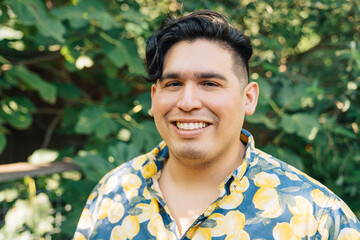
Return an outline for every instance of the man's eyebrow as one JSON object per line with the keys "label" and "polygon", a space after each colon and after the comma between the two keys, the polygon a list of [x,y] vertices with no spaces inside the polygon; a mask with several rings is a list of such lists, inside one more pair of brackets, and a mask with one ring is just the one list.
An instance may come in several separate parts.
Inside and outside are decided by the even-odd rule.
{"label": "man's eyebrow", "polygon": [[164,74],[160,77],[159,81],[161,81],[165,79],[178,79],[180,78],[180,74],[178,73],[166,73],[168,74]]}
{"label": "man's eyebrow", "polygon": [[[198,72],[194,74],[197,80],[198,79],[209,79],[214,78],[223,80],[227,80],[227,79],[224,75],[214,72]],[[162,75],[159,80],[161,81],[165,79],[180,79],[182,78],[180,73],[179,73],[173,72],[175,73],[167,73]]]}
{"label": "man's eyebrow", "polygon": [[199,79],[209,79],[214,78],[223,80],[227,80],[227,79],[224,75],[214,72],[198,72],[200,73],[195,73],[196,78]]}

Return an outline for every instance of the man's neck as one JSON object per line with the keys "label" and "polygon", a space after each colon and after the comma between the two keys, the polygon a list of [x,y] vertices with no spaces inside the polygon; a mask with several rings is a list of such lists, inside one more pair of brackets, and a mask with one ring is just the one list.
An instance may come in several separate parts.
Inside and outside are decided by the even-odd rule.
{"label": "man's neck", "polygon": [[202,168],[192,168],[175,159],[170,156],[162,171],[159,181],[159,185],[163,196],[172,216],[177,224],[179,232],[182,235],[201,214],[205,211],[207,207],[219,197],[219,186],[235,169],[242,164],[245,147],[240,141],[237,151],[230,152],[230,154],[224,154],[212,164]]}
{"label": "man's neck", "polygon": [[237,148],[232,151],[223,154],[209,164],[202,166],[193,167],[193,166],[184,164],[184,160],[180,161],[174,157],[170,155],[168,160],[162,172],[162,175],[169,180],[171,179],[174,183],[180,187],[182,185],[188,188],[195,187],[193,188],[202,187],[218,187],[234,170],[240,166],[243,160],[243,156],[245,151],[245,146],[241,141]]}

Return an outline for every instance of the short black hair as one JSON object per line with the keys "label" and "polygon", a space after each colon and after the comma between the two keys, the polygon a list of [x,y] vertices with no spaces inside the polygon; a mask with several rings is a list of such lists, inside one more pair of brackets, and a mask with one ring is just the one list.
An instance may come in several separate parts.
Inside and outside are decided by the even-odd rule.
{"label": "short black hair", "polygon": [[176,43],[184,40],[191,41],[198,39],[204,39],[220,43],[224,47],[232,52],[234,56],[234,64],[245,66],[247,73],[247,77],[249,80],[249,67],[248,62],[252,54],[252,47],[249,38],[243,35],[238,29],[231,25],[227,19],[222,15],[216,12],[208,10],[200,10],[178,18],[168,18],[164,20],[159,29],[148,38],[146,44],[146,54],[147,70],[148,74],[147,81],[155,83],[162,75],[164,58],[168,50]]}

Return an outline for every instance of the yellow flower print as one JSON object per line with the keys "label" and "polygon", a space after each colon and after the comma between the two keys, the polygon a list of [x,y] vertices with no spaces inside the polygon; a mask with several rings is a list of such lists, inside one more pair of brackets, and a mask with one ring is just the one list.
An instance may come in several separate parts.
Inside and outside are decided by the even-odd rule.
{"label": "yellow flower print", "polygon": [[225,233],[226,235],[230,235],[232,232],[243,229],[245,225],[245,215],[239,211],[237,210],[235,211],[229,211],[225,216],[224,221],[222,225],[224,227]]}
{"label": "yellow flower print", "polygon": [[243,194],[240,192],[233,191],[230,195],[224,197],[219,206],[220,208],[227,209],[232,209],[236,208],[242,203],[243,199]]}
{"label": "yellow flower print", "polygon": [[357,221],[357,219],[355,215],[349,207],[341,200],[336,200],[336,201],[333,207],[332,208],[332,209],[336,209],[341,208],[341,209],[344,213],[346,217],[350,219],[356,223]]}
{"label": "yellow flower print", "polygon": [[125,189],[131,191],[129,190],[137,189],[142,185],[142,181],[141,180],[137,175],[133,174],[126,174],[122,179],[122,187]]}
{"label": "yellow flower print", "polygon": [[328,214],[326,214],[322,216],[319,222],[318,226],[318,230],[322,237],[321,240],[327,240],[329,238],[329,234],[328,229],[327,231],[325,224],[326,226],[326,222],[328,218]]}
{"label": "yellow flower print", "polygon": [[116,186],[117,186],[118,182],[118,178],[115,176],[113,176],[109,178],[106,183],[104,187],[104,193],[107,194],[112,191],[113,191]]}
{"label": "yellow flower print", "polygon": [[156,238],[158,240],[176,240],[176,238],[175,234],[164,227],[161,227],[157,229],[157,233]]}
{"label": "yellow flower print", "polygon": [[154,161],[152,161],[148,162],[142,169],[141,172],[144,178],[148,178],[151,177],[157,173],[157,167]]}
{"label": "yellow flower print", "polygon": [[87,201],[91,201],[95,199],[95,198],[98,194],[97,195],[97,191],[93,191],[89,196]]}
{"label": "yellow flower print", "polygon": [[280,167],[280,163],[278,161],[274,160],[272,156],[264,152],[258,150],[257,152],[259,157],[263,158],[265,160],[273,165],[277,167]]}
{"label": "yellow flower print", "polygon": [[246,231],[242,230],[238,230],[236,231],[235,231],[228,235],[227,236],[225,239],[226,240],[250,240],[250,236],[249,235]]}
{"label": "yellow flower print", "polygon": [[292,230],[297,236],[302,237],[308,236],[309,237],[313,236],[316,233],[318,224],[315,218],[312,214],[304,213],[306,214],[298,214],[292,217],[290,221],[290,226]]}
{"label": "yellow flower print", "polygon": [[143,196],[145,199],[149,199],[148,200],[152,198],[152,196],[148,190],[148,189],[147,185],[146,188],[145,186],[143,192]]}
{"label": "yellow flower print", "polygon": [[301,240],[301,238],[295,235],[290,226],[289,223],[284,222],[282,223],[277,223],[273,230],[273,236],[275,240]]}
{"label": "yellow flower print", "polygon": [[109,222],[113,224],[117,222],[123,217],[124,213],[125,210],[123,205],[119,202],[114,202],[116,203],[113,203],[109,210],[108,215]]}
{"label": "yellow flower print", "polygon": [[279,200],[278,194],[276,190],[277,189],[271,188],[261,187],[263,188],[258,189],[253,198],[253,202],[256,208],[264,211],[262,212],[261,216],[263,217],[270,218],[275,218],[281,215],[283,211],[283,210],[280,205]]}
{"label": "yellow flower print", "polygon": [[211,240],[212,238],[211,233],[211,229],[209,228],[205,228],[199,227],[196,232],[192,239],[193,240]]}
{"label": "yellow flower print", "polygon": [[280,205],[279,202],[273,202],[273,204],[268,206],[268,208],[263,211],[260,215],[261,217],[266,218],[276,218],[280,216],[283,212],[283,210]]}
{"label": "yellow flower print", "polygon": [[331,206],[330,198],[323,193],[320,189],[315,189],[313,190],[312,190],[311,194],[315,203],[319,206],[323,208],[326,208]]}
{"label": "yellow flower print", "polygon": [[249,182],[248,178],[245,176],[243,176],[241,180],[236,184],[234,185],[234,189],[231,189],[232,192],[233,190],[239,192],[243,193],[244,192],[248,189],[250,185]]}
{"label": "yellow flower print", "polygon": [[104,198],[101,203],[100,206],[98,214],[98,219],[103,219],[108,216],[108,212],[111,206],[112,206],[113,200],[109,198]]}
{"label": "yellow flower print", "polygon": [[146,155],[142,155],[138,157],[137,156],[134,160],[133,158],[132,164],[132,168],[136,170],[140,170],[145,161],[146,161],[147,157]]}
{"label": "yellow flower print", "polygon": [[78,228],[83,229],[89,228],[91,225],[91,213],[89,209],[84,208],[83,212],[82,213],[78,224]]}
{"label": "yellow flower print", "polygon": [[110,240],[126,240],[126,236],[122,226],[118,226],[120,225],[116,226],[112,229],[110,237]]}
{"label": "yellow flower print", "polygon": [[276,174],[270,174],[265,172],[261,172],[257,174],[256,174],[254,179],[254,183],[256,186],[261,187],[274,188],[280,184],[280,180]]}
{"label": "yellow flower print", "polygon": [[74,239],[72,240],[86,240],[86,239],[83,234],[82,234],[78,232],[77,231],[74,235]]}
{"label": "yellow flower print", "polygon": [[224,220],[224,216],[222,214],[218,213],[213,213],[215,214],[210,215],[209,219],[215,220],[217,224],[216,227],[212,228],[211,229],[211,234],[214,238],[215,237],[221,236],[225,234],[225,230],[223,224]]}
{"label": "yellow flower print", "polygon": [[147,227],[150,234],[154,236],[158,235],[157,234],[158,228],[162,226],[164,227],[163,224],[162,219],[159,213],[156,213],[155,216],[153,216],[149,222]]}
{"label": "yellow flower print", "polygon": [[[148,155],[149,160],[150,159],[154,159],[155,157],[160,151],[158,148],[154,148]],[[160,147],[161,149],[161,146]]]}
{"label": "yellow flower print", "polygon": [[140,203],[136,205],[136,208],[138,208],[142,210],[142,212],[139,216],[138,214],[138,219],[140,223],[144,222],[154,217],[159,211],[159,207],[156,199],[154,198],[153,198],[150,203],[151,204]]}
{"label": "yellow flower print", "polygon": [[138,234],[140,228],[137,216],[135,216],[129,215],[125,217],[121,225],[125,234],[126,238],[132,239],[134,237]]}
{"label": "yellow flower print", "polygon": [[294,174],[289,172],[285,172],[285,174],[290,180],[297,181],[302,181],[298,176]]}
{"label": "yellow flower print", "polygon": [[305,198],[301,196],[296,196],[295,199],[295,206],[290,206],[289,204],[289,210],[293,215],[307,213],[311,214],[313,212],[313,208],[309,201]]}
{"label": "yellow flower print", "polygon": [[128,200],[130,200],[134,197],[138,195],[138,189],[141,185],[142,184],[141,180],[137,175],[133,174],[127,174],[129,175],[125,175],[122,180],[122,186],[124,190],[124,192]]}
{"label": "yellow flower print", "polygon": [[207,217],[212,214],[214,210],[218,207],[218,205],[215,201],[215,203],[213,203],[205,210],[204,215],[206,217]]}
{"label": "yellow flower print", "polygon": [[290,170],[294,171],[296,174],[301,175],[305,177],[310,181],[315,184],[321,186],[322,184],[318,181],[312,178],[306,174],[302,172],[294,167],[290,165],[288,166]]}
{"label": "yellow flower print", "polygon": [[341,230],[339,235],[337,239],[338,240],[360,240],[360,234],[357,230],[350,228],[345,228]]}

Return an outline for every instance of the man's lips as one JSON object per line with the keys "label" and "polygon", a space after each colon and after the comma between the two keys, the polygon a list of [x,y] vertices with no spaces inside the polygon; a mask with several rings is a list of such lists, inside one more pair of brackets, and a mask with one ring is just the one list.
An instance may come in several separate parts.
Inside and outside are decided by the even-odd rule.
{"label": "man's lips", "polygon": [[184,122],[178,121],[173,122],[173,124],[180,130],[196,130],[204,128],[208,126],[209,124],[208,122],[198,121]]}

